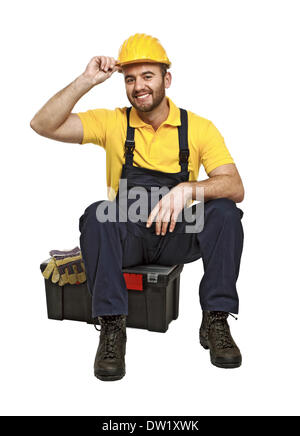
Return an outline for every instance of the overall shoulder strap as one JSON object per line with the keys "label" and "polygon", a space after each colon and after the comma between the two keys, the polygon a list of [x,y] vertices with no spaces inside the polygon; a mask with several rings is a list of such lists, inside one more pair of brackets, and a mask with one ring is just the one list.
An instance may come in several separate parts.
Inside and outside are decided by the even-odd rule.
{"label": "overall shoulder strap", "polygon": [[183,109],[180,108],[180,110],[181,126],[178,126],[179,144],[179,161],[181,168],[182,171],[188,171],[189,148],[188,143],[188,122],[187,111]]}
{"label": "overall shoulder strap", "polygon": [[135,134],[135,130],[134,128],[130,126],[129,119],[130,121],[130,115],[131,107],[127,107],[129,108],[126,108],[127,122],[127,130],[125,144],[125,165],[128,166],[133,166],[133,154],[135,146],[135,142],[134,138]]}

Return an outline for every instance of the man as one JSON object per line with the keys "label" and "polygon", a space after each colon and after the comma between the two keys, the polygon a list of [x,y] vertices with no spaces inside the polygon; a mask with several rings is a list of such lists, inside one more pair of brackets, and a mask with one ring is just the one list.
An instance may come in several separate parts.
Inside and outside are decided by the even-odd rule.
{"label": "man", "polygon": [[[238,298],[236,288],[243,243],[242,212],[235,204],[243,200],[244,190],[240,176],[219,132],[211,122],[190,112],[178,108],[165,94],[165,89],[170,88],[172,77],[168,69],[171,64],[164,49],[156,38],[143,34],[135,34],[124,42],[120,49],[118,61],[111,57],[99,56],[92,58],[83,74],[47,102],[31,121],[31,127],[38,133],[49,138],[65,142],[98,144],[105,148],[107,156],[107,180],[109,201],[105,205],[120,204],[119,180],[127,182],[126,196],[131,188],[143,187],[149,195],[152,188],[168,187],[169,191],[152,206],[146,223],[121,220],[119,216],[114,220],[99,220],[99,211],[105,202],[96,202],[89,206],[80,220],[80,243],[87,274],[88,286],[93,298],[93,316],[98,317],[101,325],[101,335],[94,365],[94,375],[101,380],[119,380],[125,375],[127,293],[121,267],[146,263],[169,264],[181,264],[191,262],[202,257],[204,266],[204,272],[199,291],[203,315],[200,331],[200,343],[206,349],[210,349],[211,362],[216,366],[224,368],[235,368],[241,365],[241,354],[230,333],[227,318],[231,312],[238,313]],[[98,109],[76,114],[71,112],[77,101],[95,86],[104,82],[116,71],[123,72],[126,92],[132,108]],[[181,211],[193,200],[200,200],[199,190],[204,193],[204,228],[198,232],[186,233],[184,223],[177,221]],[[197,182],[200,163],[204,165],[208,179]]]}

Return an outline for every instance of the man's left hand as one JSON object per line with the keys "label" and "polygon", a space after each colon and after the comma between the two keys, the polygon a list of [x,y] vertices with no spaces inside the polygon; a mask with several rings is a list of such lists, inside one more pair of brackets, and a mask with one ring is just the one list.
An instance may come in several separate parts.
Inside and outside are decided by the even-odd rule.
{"label": "man's left hand", "polygon": [[172,189],[171,189],[169,193],[162,197],[162,198],[156,205],[151,212],[148,218],[146,226],[150,227],[156,216],[156,235],[165,235],[167,230],[168,225],[170,222],[169,231],[171,232],[175,229],[176,221],[178,216],[189,200],[192,200],[192,190],[188,182],[184,182],[179,184]]}

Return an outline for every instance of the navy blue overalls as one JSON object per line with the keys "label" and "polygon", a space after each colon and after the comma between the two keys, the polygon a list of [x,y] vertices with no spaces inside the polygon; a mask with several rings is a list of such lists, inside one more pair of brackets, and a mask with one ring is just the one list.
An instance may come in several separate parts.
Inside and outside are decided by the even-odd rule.
{"label": "navy blue overalls", "polygon": [[[121,268],[148,263],[164,265],[183,264],[192,262],[202,257],[204,268],[204,274],[199,287],[200,304],[203,310],[220,311],[238,313],[238,298],[236,287],[243,245],[243,231],[241,220],[243,213],[232,200],[223,198],[208,201],[204,204],[204,229],[197,233],[186,233],[184,220],[177,223],[173,232],[167,232],[165,236],[155,234],[155,221],[150,228],[146,228],[146,222],[124,222],[120,220],[100,222],[97,218],[97,208],[104,201],[99,201],[89,206],[81,217],[79,227],[81,233],[80,240],[82,255],[86,270],[88,287],[92,297],[92,317],[108,315],[128,314],[128,295]],[[187,112],[180,108],[181,124],[178,128],[179,144],[179,163],[182,171],[175,173],[169,173],[133,166],[135,129],[131,127],[129,121],[131,108],[127,108],[127,135],[125,143],[125,163],[122,168],[121,179],[127,179],[127,189],[138,187],[146,188],[150,198],[150,188],[166,186],[170,189],[180,183],[189,181],[188,162],[189,153]],[[119,192],[114,202],[119,203]]]}

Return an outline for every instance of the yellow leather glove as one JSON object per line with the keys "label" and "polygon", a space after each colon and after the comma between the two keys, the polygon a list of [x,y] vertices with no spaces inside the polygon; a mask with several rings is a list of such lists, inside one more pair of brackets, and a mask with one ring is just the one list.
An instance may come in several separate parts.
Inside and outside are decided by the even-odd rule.
{"label": "yellow leather glove", "polygon": [[73,284],[85,282],[86,280],[85,270],[81,255],[76,256],[68,257],[60,260],[56,259],[56,263],[58,270],[60,274],[60,278],[59,285],[62,286],[67,283]]}
{"label": "yellow leather glove", "polygon": [[86,276],[84,264],[81,255],[76,256],[68,257],[58,260],[53,257],[51,258],[42,274],[47,279],[51,278],[52,283],[58,283],[59,286],[63,286],[68,283],[71,284],[78,284],[82,283],[86,281]]}
{"label": "yellow leather glove", "polygon": [[54,258],[51,258],[42,274],[43,275],[45,279],[49,279],[52,273],[51,281],[54,283],[56,283],[58,282],[60,277],[58,269]]}

